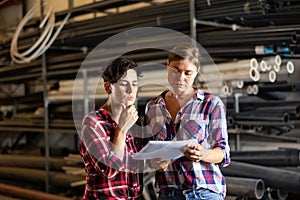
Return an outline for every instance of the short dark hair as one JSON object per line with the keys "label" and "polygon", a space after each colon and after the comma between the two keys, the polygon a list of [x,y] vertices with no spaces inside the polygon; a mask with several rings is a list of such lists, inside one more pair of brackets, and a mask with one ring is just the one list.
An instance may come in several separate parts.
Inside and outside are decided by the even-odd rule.
{"label": "short dark hair", "polygon": [[121,78],[125,76],[126,76],[128,70],[130,69],[134,69],[138,72],[137,73],[139,77],[140,72],[137,69],[137,64],[132,60],[128,58],[118,58],[115,60],[110,64],[107,67],[102,74],[102,79],[103,77],[104,82],[115,83]]}
{"label": "short dark hair", "polygon": [[174,61],[187,59],[188,61],[192,63],[198,68],[200,67],[200,53],[199,49],[196,45],[188,43],[177,44],[169,53],[168,56],[168,60],[169,62]]}

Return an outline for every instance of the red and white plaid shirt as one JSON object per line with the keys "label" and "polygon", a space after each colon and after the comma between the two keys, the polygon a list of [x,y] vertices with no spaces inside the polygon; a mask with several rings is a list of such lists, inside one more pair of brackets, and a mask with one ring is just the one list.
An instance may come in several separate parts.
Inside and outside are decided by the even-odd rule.
{"label": "red and white plaid shirt", "polygon": [[122,161],[112,150],[112,142],[118,125],[104,109],[99,108],[95,111],[90,113],[85,116],[82,123],[82,129],[80,141],[80,153],[83,159],[85,165],[85,169],[87,173],[86,180],[87,181],[83,198],[88,200],[97,199],[105,200],[106,199],[110,200],[114,199],[134,199],[141,196],[143,187],[142,172],[141,174],[143,165],[142,162],[132,159],[133,155],[141,148],[134,138],[130,134],[133,128],[126,134],[126,143],[124,151],[124,157]]}

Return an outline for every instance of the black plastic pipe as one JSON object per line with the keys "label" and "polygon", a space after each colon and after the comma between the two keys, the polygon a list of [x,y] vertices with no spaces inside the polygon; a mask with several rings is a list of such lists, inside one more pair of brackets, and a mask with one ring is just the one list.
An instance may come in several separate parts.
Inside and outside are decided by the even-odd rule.
{"label": "black plastic pipe", "polygon": [[281,150],[257,151],[233,151],[231,152],[231,156],[232,160],[237,161],[268,166],[300,166],[300,150],[296,149],[283,149]]}
{"label": "black plastic pipe", "polygon": [[293,192],[299,194],[300,192],[299,187],[300,189],[300,173],[295,172],[282,169],[272,168],[274,167],[268,167],[252,164],[244,163],[242,162],[232,161],[230,165],[228,167],[222,168],[221,169],[225,176],[233,176],[242,177],[255,178],[262,179],[265,183],[266,187],[269,187],[289,192]]}
{"label": "black plastic pipe", "polygon": [[233,177],[227,176],[225,177],[226,181],[227,193],[232,196],[246,197],[251,198],[260,199],[264,196],[265,190],[265,185],[263,180],[261,179],[246,178],[238,177]]}

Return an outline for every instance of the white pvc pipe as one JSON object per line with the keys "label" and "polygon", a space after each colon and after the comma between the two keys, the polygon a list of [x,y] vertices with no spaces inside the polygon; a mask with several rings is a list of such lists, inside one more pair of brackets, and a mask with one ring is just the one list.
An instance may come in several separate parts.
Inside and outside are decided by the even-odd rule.
{"label": "white pvc pipe", "polygon": [[278,65],[280,66],[282,64],[282,60],[280,55],[276,55],[276,56],[265,57],[262,59],[266,61],[268,65],[275,65],[273,64]]}
{"label": "white pvc pipe", "polygon": [[279,72],[277,73],[280,74],[293,74],[295,69],[294,64],[291,60],[287,60],[283,61],[283,62]]}
{"label": "white pvc pipe", "polygon": [[247,94],[247,87],[243,87],[245,88],[233,88],[233,93],[238,93]]}
{"label": "white pvc pipe", "polygon": [[216,73],[212,73],[200,74],[202,75],[198,77],[198,79],[200,82],[203,81],[216,81],[221,79],[221,81],[226,81],[234,79],[236,77],[243,80],[245,79],[249,79],[249,69],[237,69],[233,70]]}
{"label": "white pvc pipe", "polygon": [[246,88],[246,93],[249,95],[253,94],[253,89],[251,85],[248,85]]}
{"label": "white pvc pipe", "polygon": [[273,69],[277,74],[280,70],[281,66],[279,65],[273,65]]}
{"label": "white pvc pipe", "polygon": [[280,55],[276,55],[275,58],[275,64],[279,66],[282,64],[282,60]]}
{"label": "white pvc pipe", "polygon": [[259,80],[260,78],[260,73],[257,69],[253,68],[252,67],[249,71],[249,75],[252,81],[256,81],[255,82]]}
{"label": "white pvc pipe", "polygon": [[252,60],[253,59],[244,59],[246,60],[241,60],[232,62],[228,62],[215,64],[203,65],[201,68],[201,73],[205,73],[203,74],[210,73],[215,73],[225,71],[230,71],[240,69],[249,69],[252,62],[252,65],[256,65],[255,64],[256,59]]}
{"label": "white pvc pipe", "polygon": [[222,88],[222,93],[226,95],[227,96],[231,96],[233,94],[233,90],[232,87],[228,86],[229,85],[224,85]]}
{"label": "white pvc pipe", "polygon": [[215,88],[219,88],[217,87],[221,88],[222,87],[224,83],[220,81],[208,81],[200,83],[201,86],[205,88],[211,88],[209,87]]}
{"label": "white pvc pipe", "polygon": [[265,60],[261,60],[259,66],[260,71],[265,72],[267,71],[267,62]]}
{"label": "white pvc pipe", "polygon": [[232,80],[230,83],[230,85],[234,88],[239,88],[239,89],[243,88],[244,84],[244,81],[242,80]]}
{"label": "white pvc pipe", "polygon": [[274,83],[276,80],[276,72],[273,70],[270,71],[265,73],[260,73],[259,77],[259,81],[262,82],[269,82]]}
{"label": "white pvc pipe", "polygon": [[268,64],[267,67],[267,71],[270,71],[272,69],[272,65],[270,64]]}
{"label": "white pvc pipe", "polygon": [[253,68],[257,69],[258,67],[258,62],[256,58],[252,58],[250,61],[250,67]]}
{"label": "white pvc pipe", "polygon": [[255,95],[257,95],[259,91],[259,88],[257,84],[253,84],[255,85],[252,85],[252,93]]}
{"label": "white pvc pipe", "polygon": [[294,72],[294,63],[292,61],[288,61],[286,65],[286,69],[289,74],[295,73]]}
{"label": "white pvc pipe", "polygon": [[224,95],[223,92],[222,88],[202,88],[203,91],[206,91],[210,93],[222,96],[223,95],[224,97],[225,93]]}
{"label": "white pvc pipe", "polygon": [[272,84],[273,83],[276,81],[277,76],[275,71],[273,70],[272,69],[269,73],[269,80]]}

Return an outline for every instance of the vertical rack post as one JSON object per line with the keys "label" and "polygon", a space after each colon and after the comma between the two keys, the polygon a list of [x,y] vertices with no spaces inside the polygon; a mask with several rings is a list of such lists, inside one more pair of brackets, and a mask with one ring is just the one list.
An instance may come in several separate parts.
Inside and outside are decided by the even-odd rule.
{"label": "vertical rack post", "polygon": [[[196,37],[197,31],[197,25],[195,13],[195,0],[190,0],[189,8],[190,12],[190,29],[191,35],[190,35],[193,40],[197,42],[197,35]],[[199,74],[198,73],[194,81],[194,85],[198,86],[199,81],[196,80],[200,80],[198,78]]]}
{"label": "vertical rack post", "polygon": [[[235,102],[234,100],[235,106],[235,112],[238,113],[239,113],[239,97],[243,96],[242,95],[241,93],[236,93],[234,94]],[[237,132],[236,134],[235,145],[235,150],[238,151],[240,150],[240,133]]]}
{"label": "vertical rack post", "polygon": [[[44,128],[45,152],[45,192],[48,192],[49,190],[49,153],[49,122],[48,109],[49,103],[48,99],[47,82],[47,70],[46,55],[44,52],[42,55],[42,73],[43,85],[43,89],[44,109]],[[44,0],[41,0],[40,3],[41,3],[40,8],[41,6],[41,19],[43,18],[44,8]]]}
{"label": "vertical rack post", "polygon": [[89,96],[88,85],[88,81],[87,70],[85,69],[82,70],[83,82],[83,93],[84,97],[83,95],[84,110],[84,114],[87,114],[89,110]]}
{"label": "vertical rack post", "polygon": [[193,38],[196,42],[196,24],[195,9],[195,0],[190,0],[190,28],[192,40]]}
{"label": "vertical rack post", "polygon": [[44,54],[42,54],[42,69],[43,82],[43,86],[44,110],[44,131],[45,149],[45,191],[48,192],[49,186],[49,155],[50,157],[49,148],[49,125],[48,106],[49,104],[47,90],[47,79],[46,75],[47,71],[46,58],[45,52]]}

